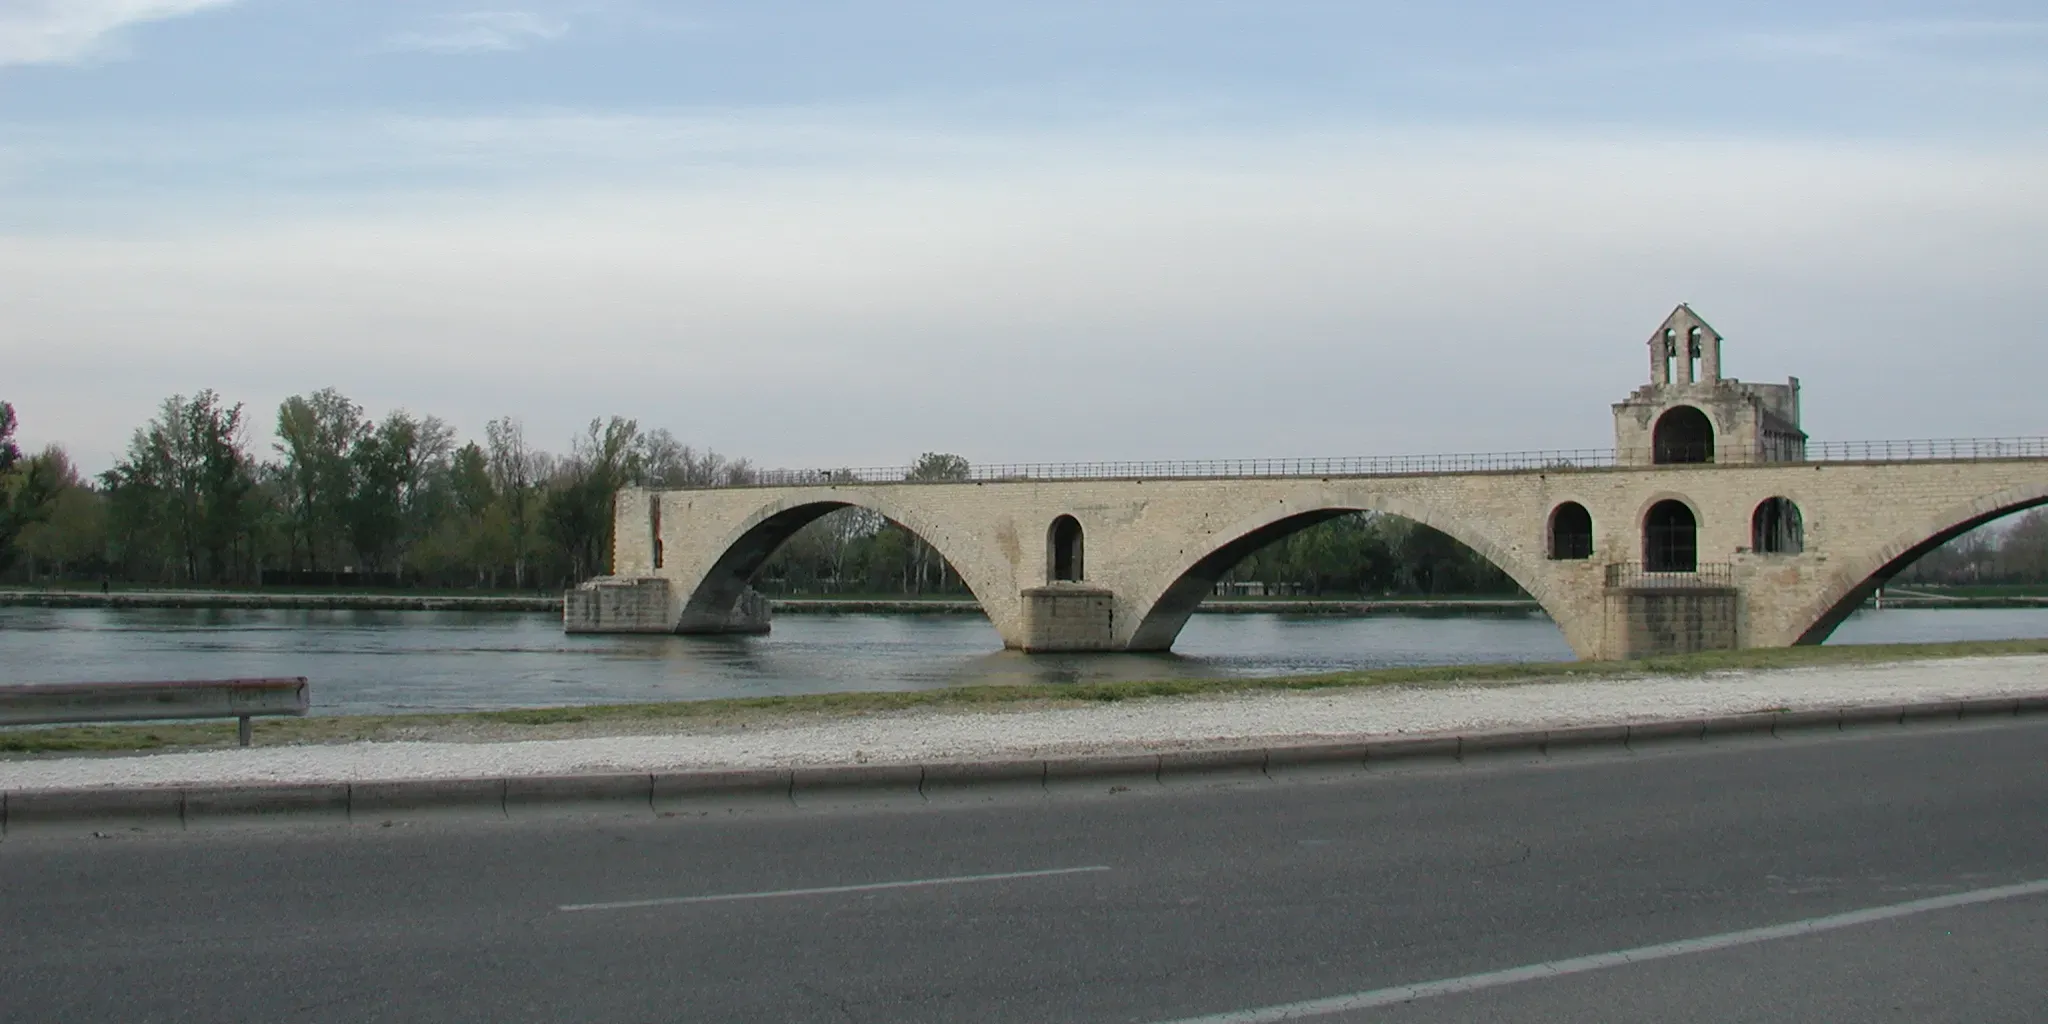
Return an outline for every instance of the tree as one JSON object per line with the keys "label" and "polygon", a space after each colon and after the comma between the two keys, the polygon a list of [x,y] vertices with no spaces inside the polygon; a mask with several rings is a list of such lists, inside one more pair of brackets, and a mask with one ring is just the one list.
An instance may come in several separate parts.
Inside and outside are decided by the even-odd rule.
{"label": "tree", "polygon": [[511,416],[487,422],[488,464],[492,485],[503,508],[514,575],[514,587],[523,589],[533,533],[531,515],[535,484],[546,460],[526,444],[521,423]]}
{"label": "tree", "polygon": [[134,433],[126,456],[103,476],[114,507],[126,522],[124,532],[132,546],[155,546],[159,564],[177,564],[184,579],[194,582],[225,579],[233,573],[235,552],[249,537],[257,512],[250,499],[255,487],[253,464],[244,450],[242,405],[226,406],[212,390],[202,390],[188,401],[180,394],[163,400],[158,416]]}
{"label": "tree", "polygon": [[548,533],[568,554],[572,579],[580,580],[598,572],[608,561],[612,531],[614,496],[620,487],[643,476],[641,439],[636,421],[615,416],[608,421],[592,419],[584,436],[573,441],[572,453],[550,490],[543,510]]}
{"label": "tree", "polygon": [[62,487],[58,466],[46,457],[23,458],[15,440],[16,416],[11,404],[0,400],[0,572],[10,567],[18,552],[17,542],[24,530],[49,518],[54,500]]}
{"label": "tree", "polygon": [[641,486],[671,488],[727,486],[752,482],[755,476],[751,464],[745,459],[730,459],[708,448],[701,453],[679,441],[666,429],[658,429],[641,436],[635,478],[629,482]]}
{"label": "tree", "polygon": [[54,482],[54,493],[43,520],[29,524],[20,532],[19,549],[27,557],[31,579],[40,565],[62,577],[67,571],[101,562],[106,550],[106,522],[104,500],[79,474],[63,448],[52,444],[36,457],[44,461]]}
{"label": "tree", "polygon": [[411,546],[433,529],[438,486],[445,480],[454,431],[436,417],[415,418],[402,410],[389,414],[379,425],[358,435],[348,454],[351,490],[346,505],[346,519],[351,540],[366,565],[374,570],[399,567]]}
{"label": "tree", "polygon": [[318,570],[323,556],[338,558],[340,533],[345,529],[349,503],[354,493],[356,469],[350,461],[358,443],[368,431],[361,408],[330,386],[307,396],[288,397],[279,407],[275,449],[283,458],[278,473],[285,500],[292,563],[296,565],[302,552],[308,569]]}

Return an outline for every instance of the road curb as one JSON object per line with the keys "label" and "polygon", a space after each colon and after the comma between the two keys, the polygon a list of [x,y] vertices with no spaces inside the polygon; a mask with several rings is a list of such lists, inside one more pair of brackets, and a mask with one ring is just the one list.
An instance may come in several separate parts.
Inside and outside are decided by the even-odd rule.
{"label": "road curb", "polygon": [[1611,748],[1617,752],[1738,737],[1761,741],[1785,735],[1981,721],[2048,714],[2048,693],[2021,696],[1641,721],[1622,724],[1371,738],[1350,737],[1315,743],[1232,747],[1153,753],[913,764],[364,781],[352,783],[267,783],[55,790],[0,790],[0,836],[128,830],[179,830],[230,824],[385,822],[398,818],[445,813],[501,818],[564,812],[672,816],[800,807],[899,807],[924,805],[936,797],[970,797],[999,790],[1044,794],[1068,790],[1107,793],[1185,783],[1265,782],[1276,778],[1483,759],[1503,754],[1548,757],[1558,753]]}

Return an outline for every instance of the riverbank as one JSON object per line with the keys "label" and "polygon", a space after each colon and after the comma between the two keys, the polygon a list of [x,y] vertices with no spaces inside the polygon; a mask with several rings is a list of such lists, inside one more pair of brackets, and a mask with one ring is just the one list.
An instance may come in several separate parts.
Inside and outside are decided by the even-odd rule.
{"label": "riverbank", "polygon": [[[464,595],[440,593],[414,594],[384,592],[126,591],[109,592],[37,589],[0,591],[0,606],[64,608],[433,611],[503,612],[561,615],[562,596],[535,594]],[[1533,599],[1495,598],[1385,598],[1368,600],[1285,598],[1213,598],[1196,607],[1197,614],[1232,614],[1326,615],[1330,616],[1520,614],[1541,613]],[[980,615],[981,607],[973,600],[926,598],[771,598],[771,611],[780,614],[915,614]],[[2013,595],[1944,596],[1888,593],[1871,606],[1906,609],[1972,608],[1989,609],[2048,608],[2048,597]]]}
{"label": "riverbank", "polygon": [[[341,592],[123,591],[0,590],[0,606],[71,608],[215,608],[293,610],[315,609],[336,610],[517,612],[561,614],[561,595],[474,595]],[[1315,615],[1522,613],[1541,611],[1533,600],[1507,598],[1466,599],[1386,599],[1366,601],[1292,599],[1219,599],[1206,602],[1196,610],[1206,613]],[[783,614],[983,614],[974,600],[927,598],[800,598],[771,600],[772,611]]]}
{"label": "riverbank", "polygon": [[515,612],[561,614],[561,595],[466,595],[327,592],[323,593],[281,593],[225,591],[112,591],[14,590],[0,592],[0,606],[62,608],[315,610]]}
{"label": "riverbank", "polygon": [[[1378,681],[1292,680],[1135,700],[1036,699],[970,704],[958,700],[836,714],[791,711],[805,702],[791,701],[775,716],[669,718],[656,729],[615,716],[600,730],[553,712],[553,726],[581,725],[580,736],[512,739],[457,727],[466,716],[441,716],[441,724],[380,742],[304,743],[247,749],[149,754],[130,757],[49,757],[0,761],[0,789],[20,792],[63,788],[334,782],[602,773],[911,764],[1194,751],[1417,736],[1453,736],[1491,730],[1553,728],[1992,698],[2033,698],[2048,693],[2048,643],[2031,653],[1900,660],[1846,660],[1792,667],[1706,668],[1675,673],[1637,665],[1504,678],[1505,673],[1378,673]],[[1904,652],[1859,652],[1870,659]]]}
{"label": "riverbank", "polygon": [[[1708,652],[1626,662],[1550,662],[1391,668],[1302,676],[979,685],[917,690],[848,692],[447,713],[335,716],[257,720],[254,737],[258,746],[447,741],[477,742],[546,740],[600,736],[757,729],[887,715],[1094,707],[1169,698],[1208,699],[1262,694],[1415,689],[1493,688],[1562,682],[1626,681],[1644,678],[1703,679],[1719,674],[1907,664],[1968,658],[2048,659],[2048,639],[1951,643],[1824,646]],[[234,746],[234,723],[162,723],[0,730],[0,777],[8,760],[75,753],[112,753]],[[2048,672],[2037,672],[2037,684],[2048,689]]]}

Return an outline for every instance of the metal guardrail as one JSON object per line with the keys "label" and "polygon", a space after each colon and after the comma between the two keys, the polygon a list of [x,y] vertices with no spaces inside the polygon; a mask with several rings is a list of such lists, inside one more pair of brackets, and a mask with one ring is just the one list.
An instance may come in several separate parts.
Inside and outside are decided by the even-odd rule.
{"label": "metal guardrail", "polygon": [[287,678],[50,684],[0,686],[0,726],[65,724],[234,717],[239,720],[238,741],[243,747],[251,743],[251,718],[257,716],[304,716],[309,710],[309,685],[304,677]]}
{"label": "metal guardrail", "polygon": [[1732,565],[1727,563],[1698,563],[1693,571],[1652,571],[1639,562],[1609,563],[1605,568],[1607,587],[1611,589],[1710,589],[1733,587]]}
{"label": "metal guardrail", "polygon": [[[1349,457],[1086,462],[1078,463],[974,464],[963,477],[921,478],[909,467],[883,467],[755,470],[736,480],[690,485],[683,489],[864,484],[1199,478],[1350,477],[1458,473],[1593,469],[1652,463],[1649,451],[1602,449],[1561,449],[1511,452]],[[1776,463],[1863,462],[2048,458],[2048,437],[1988,438],[1807,442],[1800,458],[1768,460]],[[1747,446],[1724,446],[1716,450],[1715,462],[1756,461],[1757,450]]]}

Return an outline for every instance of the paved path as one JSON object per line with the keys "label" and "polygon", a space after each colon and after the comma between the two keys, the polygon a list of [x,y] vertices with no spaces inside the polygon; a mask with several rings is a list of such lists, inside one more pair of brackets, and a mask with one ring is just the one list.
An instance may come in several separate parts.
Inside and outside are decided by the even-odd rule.
{"label": "paved path", "polygon": [[1648,677],[1468,687],[1382,688],[1140,700],[1075,708],[981,711],[927,710],[665,734],[506,742],[398,742],[242,749],[140,756],[0,760],[0,790],[268,781],[294,782],[473,777],[737,767],[791,767],[862,763],[921,763],[1289,743],[1332,738],[1423,734],[1725,715],[1780,708],[1802,709],[2037,694],[2048,690],[2048,656],[2016,656],[1844,667],[1716,673],[1702,677]]}
{"label": "paved path", "polygon": [[[9,839],[0,843],[0,995],[8,1021],[520,1021],[524,1020],[1162,1022],[1386,991],[1440,979],[1493,979],[1490,987],[1318,1019],[1338,1021],[2040,1021],[2042,949],[2048,948],[2048,896],[2011,890],[2048,877],[2048,722],[2002,724],[1926,726],[1814,739],[1728,741],[1663,751],[1357,774],[1344,778],[888,811],[795,811],[732,818],[219,830],[103,839]],[[1701,939],[1678,954],[1631,965],[1603,955]],[[1801,937],[1756,941],[1750,930],[1793,923],[1812,929]],[[1556,963],[1604,965],[1541,981]]]}

